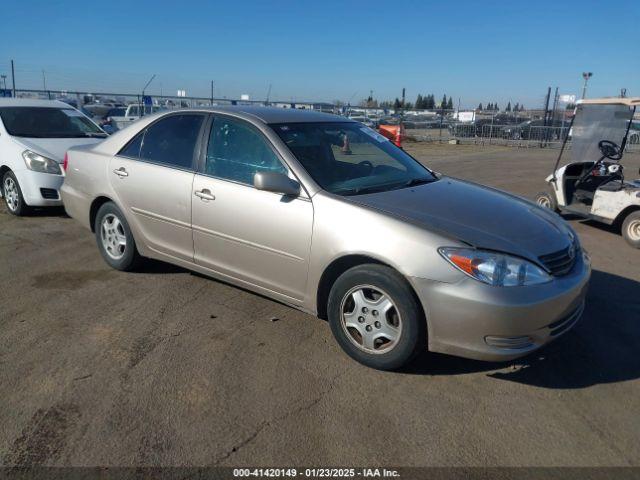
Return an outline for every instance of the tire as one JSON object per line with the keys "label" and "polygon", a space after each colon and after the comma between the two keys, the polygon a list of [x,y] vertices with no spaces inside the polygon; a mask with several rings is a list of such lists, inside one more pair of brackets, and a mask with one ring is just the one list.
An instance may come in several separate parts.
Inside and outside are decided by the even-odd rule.
{"label": "tire", "polygon": [[11,171],[7,171],[2,178],[2,192],[8,212],[16,216],[23,216],[28,214],[30,210],[24,199],[21,189],[15,174]]}
{"label": "tire", "polygon": [[127,222],[125,217],[117,206],[111,202],[107,202],[100,207],[96,215],[94,227],[97,244],[101,254],[106,262],[114,269],[122,271],[131,271],[136,269],[139,265],[141,261],[141,257],[138,252],[131,230]]}
{"label": "tire", "polygon": [[[329,294],[328,307],[329,323],[333,334],[341,348],[351,357],[362,364],[380,370],[396,370],[408,364],[419,351],[426,349],[426,321],[420,305],[411,287],[399,273],[389,267],[375,264],[366,264],[351,268],[342,274],[335,282]],[[389,308],[384,312],[376,310],[377,305],[382,309],[385,304]],[[387,302],[380,295],[386,297]]]}
{"label": "tire", "polygon": [[556,198],[554,194],[549,192],[541,192],[536,195],[535,199],[535,203],[539,206],[544,207],[542,208],[547,208],[555,212],[559,212],[558,204]]}
{"label": "tire", "polygon": [[628,244],[635,248],[640,248],[640,211],[636,211],[629,214],[625,219],[622,225],[622,235]]}

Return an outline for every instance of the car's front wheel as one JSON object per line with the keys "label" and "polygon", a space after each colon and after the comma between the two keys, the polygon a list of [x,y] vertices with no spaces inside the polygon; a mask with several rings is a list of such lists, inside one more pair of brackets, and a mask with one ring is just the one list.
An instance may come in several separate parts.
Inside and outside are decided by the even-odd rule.
{"label": "car's front wheel", "polygon": [[2,178],[2,190],[6,205],[9,212],[10,213],[17,216],[21,216],[25,215],[29,212],[29,208],[25,202],[22,192],[17,179],[14,173],[10,171],[7,171]]}
{"label": "car's front wheel", "polygon": [[124,216],[118,207],[113,202],[107,202],[100,207],[97,213],[94,226],[98,247],[104,259],[112,268],[123,271],[130,271],[134,269],[139,265],[141,257],[137,251],[136,245],[130,228]]}
{"label": "car's front wheel", "polygon": [[622,225],[622,234],[624,238],[628,244],[635,248],[640,248],[640,211],[635,211],[628,215],[625,219]]}
{"label": "car's front wheel", "polygon": [[329,322],[333,333],[340,346],[350,356],[359,362],[370,367],[383,370],[394,370],[403,367],[421,350],[426,348],[426,324],[422,309],[410,286],[402,276],[394,270],[382,265],[368,264],[354,267],[346,271],[336,280],[329,295],[328,308]]}

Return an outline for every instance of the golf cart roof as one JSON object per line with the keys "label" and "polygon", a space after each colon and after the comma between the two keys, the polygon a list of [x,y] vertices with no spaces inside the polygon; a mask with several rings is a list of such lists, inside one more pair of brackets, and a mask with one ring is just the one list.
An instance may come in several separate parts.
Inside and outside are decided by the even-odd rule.
{"label": "golf cart roof", "polygon": [[577,104],[609,105],[625,105],[631,107],[640,106],[640,97],[631,97],[627,98],[613,97],[608,97],[604,98],[582,99],[577,101]]}

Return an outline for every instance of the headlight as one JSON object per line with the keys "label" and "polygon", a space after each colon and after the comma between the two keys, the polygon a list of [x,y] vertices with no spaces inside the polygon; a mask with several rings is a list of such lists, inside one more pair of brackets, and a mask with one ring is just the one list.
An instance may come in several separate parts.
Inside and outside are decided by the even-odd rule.
{"label": "headlight", "polygon": [[30,150],[27,150],[22,153],[27,168],[33,171],[52,174],[62,174],[59,164],[53,160],[40,155]]}
{"label": "headlight", "polygon": [[452,248],[444,247],[439,249],[440,254],[455,267],[464,273],[477,280],[490,285],[507,287],[512,286],[525,286],[546,283],[552,280],[551,276],[538,266],[523,259],[504,254],[467,248]]}

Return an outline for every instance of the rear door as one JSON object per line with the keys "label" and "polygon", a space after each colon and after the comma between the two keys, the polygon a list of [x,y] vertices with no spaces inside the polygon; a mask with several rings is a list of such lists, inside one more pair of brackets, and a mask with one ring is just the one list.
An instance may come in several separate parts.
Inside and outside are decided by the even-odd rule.
{"label": "rear door", "polygon": [[146,246],[155,251],[184,260],[193,261],[193,243],[191,225],[192,186],[201,133],[206,116],[202,114],[174,114],[163,117],[138,134],[110,163],[109,173],[112,185],[118,197],[118,202],[125,210],[125,214],[135,233],[142,237],[136,240],[144,242]]}
{"label": "rear door", "polygon": [[193,187],[193,237],[196,263],[232,277],[283,295],[295,303],[303,298],[306,286],[313,218],[313,205],[304,192],[297,198],[286,197],[280,194],[258,190],[253,187],[253,177],[256,172],[273,171],[292,175],[267,138],[256,128],[244,120],[219,115],[214,118],[202,167],[195,177]]}

